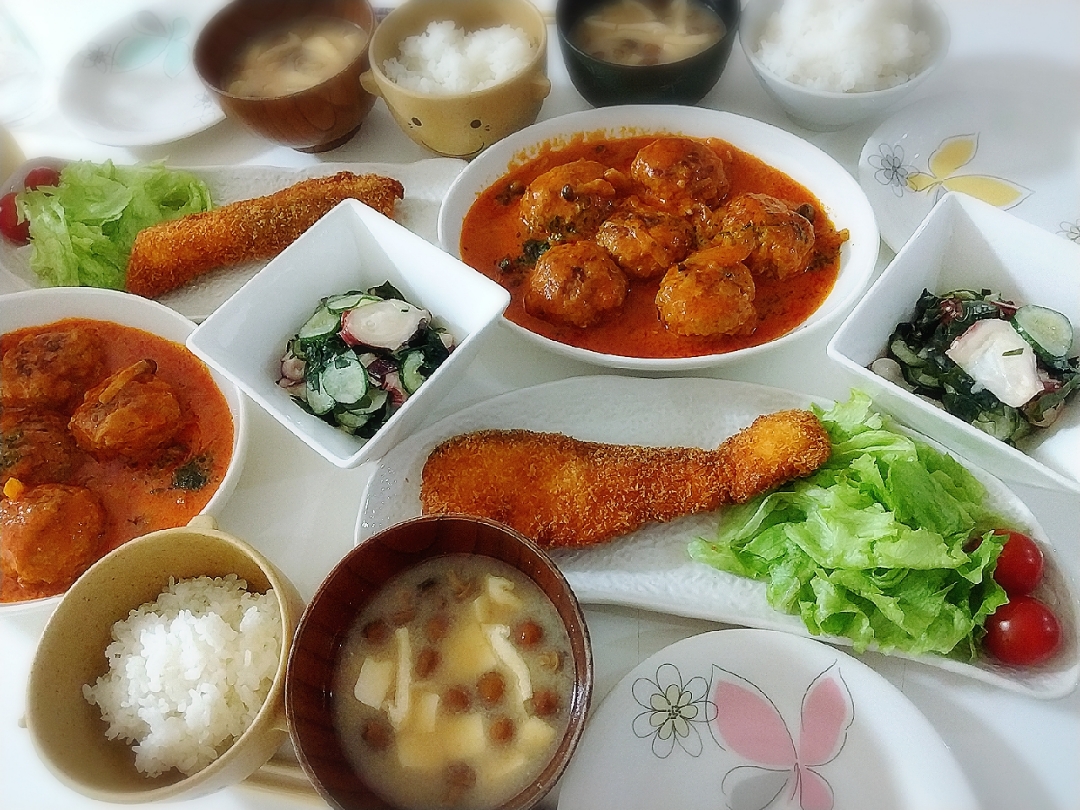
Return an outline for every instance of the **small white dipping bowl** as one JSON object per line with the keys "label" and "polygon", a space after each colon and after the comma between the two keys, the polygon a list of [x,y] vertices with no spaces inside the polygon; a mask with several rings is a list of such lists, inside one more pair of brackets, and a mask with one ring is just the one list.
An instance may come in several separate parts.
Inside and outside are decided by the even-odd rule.
{"label": "small white dipping bowl", "polygon": [[849,238],[842,246],[839,273],[834,286],[819,308],[795,329],[771,341],[726,353],[674,358],[648,358],[600,353],[552,340],[507,320],[507,325],[556,353],[600,366],[658,372],[712,367],[768,352],[841,317],[870,283],[881,243],[875,217],[866,196],[852,176],[831,157],[798,136],[762,122],[721,111],[675,105],[628,105],[593,109],[543,121],[522,130],[495,144],[468,165],[451,185],[439,213],[438,238],[446,251],[459,257],[463,220],[479,195],[515,167],[547,148],[555,149],[582,140],[671,134],[722,140],[792,177],[815,196],[836,228],[849,230]]}
{"label": "small white dipping bowl", "polygon": [[1013,447],[972,426],[890,380],[871,371],[869,365],[884,356],[890,335],[898,323],[910,320],[924,287],[937,296],[956,289],[992,290],[1019,304],[1035,304],[1055,309],[1068,317],[1074,328],[1074,355],[1080,342],[1080,246],[967,195],[952,192],[943,197],[843,323],[827,346],[828,357],[838,363],[853,385],[869,393],[878,407],[1003,480],[1054,490],[1080,494],[1080,397],[1074,396],[1066,404],[1061,416],[1048,428],[1034,431]]}
{"label": "small white dipping bowl", "polygon": [[[121,291],[84,287],[51,287],[0,295],[0,335],[24,328],[44,325],[68,318],[83,318],[116,323],[145,331],[182,345],[195,327],[194,323],[179,313],[155,301]],[[215,381],[225,397],[231,411],[233,423],[233,454],[222,481],[203,509],[202,514],[216,515],[231,495],[242,473],[248,436],[247,403],[239,389],[221,375],[211,371]],[[0,616],[33,609],[53,609],[60,600],[60,595],[38,599],[0,604]]]}
{"label": "small white dipping bowl", "polygon": [[[509,303],[509,294],[496,284],[402,226],[356,200],[345,200],[322,218],[215,311],[187,338],[188,348],[237,385],[286,428],[338,467],[351,468],[378,457],[416,428],[461,379],[485,335]],[[335,428],[302,408],[277,382],[288,342],[313,314],[322,298],[354,290],[363,290],[389,282],[411,303],[426,310],[453,335],[456,347],[442,364],[368,441]]]}
{"label": "small white dipping bowl", "polygon": [[931,75],[946,57],[950,40],[950,30],[946,16],[934,0],[913,0],[914,27],[928,34],[930,41],[930,51],[921,70],[903,83],[881,90],[857,92],[845,92],[821,90],[802,85],[778,75],[764,66],[757,52],[767,21],[774,12],[778,11],[784,0],[749,0],[743,11],[739,34],[740,44],[754,72],[768,94],[796,124],[811,130],[828,131],[841,129],[883,112],[897,103]]}

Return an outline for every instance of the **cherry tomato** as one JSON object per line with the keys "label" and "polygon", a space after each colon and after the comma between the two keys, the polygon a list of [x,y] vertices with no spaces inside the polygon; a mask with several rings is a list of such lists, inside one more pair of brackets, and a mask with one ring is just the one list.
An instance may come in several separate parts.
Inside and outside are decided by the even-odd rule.
{"label": "cherry tomato", "polygon": [[19,221],[15,199],[17,192],[10,192],[0,197],[0,233],[8,240],[17,245],[27,245],[30,238],[28,221]]}
{"label": "cherry tomato", "polygon": [[1010,598],[1008,603],[998,608],[985,622],[986,634],[983,640],[983,646],[989,654],[1003,663],[1019,666],[1030,666],[1044,662],[1056,652],[1061,642],[1061,626],[1057,617],[1048,606],[1031,596],[1022,595]]}
{"label": "cherry tomato", "polygon": [[58,170],[48,167],[35,167],[28,172],[24,180],[24,187],[31,190],[43,186],[48,186],[50,187],[59,185],[60,179],[60,174]]}
{"label": "cherry tomato", "polygon": [[1010,596],[1030,594],[1042,579],[1044,568],[1044,557],[1036,542],[1026,535],[1015,531],[999,530],[994,533],[1007,537],[994,572],[994,578]]}

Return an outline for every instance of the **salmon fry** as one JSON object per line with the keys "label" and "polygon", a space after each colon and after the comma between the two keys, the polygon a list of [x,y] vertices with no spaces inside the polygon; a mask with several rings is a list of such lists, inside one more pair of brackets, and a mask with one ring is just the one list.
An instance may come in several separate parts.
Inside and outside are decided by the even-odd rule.
{"label": "salmon fry", "polygon": [[495,520],[512,527],[546,548],[588,546],[624,535],[650,522],[663,522],[747,500],[819,468],[828,459],[831,447],[827,433],[812,412],[788,410],[762,416],[714,450],[695,448],[662,448],[587,442],[558,434],[513,430],[486,430],[455,436],[434,448],[423,467],[420,496],[424,513],[432,514],[466,514]]}

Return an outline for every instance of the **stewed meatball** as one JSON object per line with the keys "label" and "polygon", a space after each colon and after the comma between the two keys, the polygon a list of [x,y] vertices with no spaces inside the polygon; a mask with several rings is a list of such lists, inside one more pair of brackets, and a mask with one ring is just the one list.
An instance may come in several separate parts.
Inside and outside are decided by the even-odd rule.
{"label": "stewed meatball", "polygon": [[695,248],[695,236],[691,224],[685,219],[663,211],[645,206],[640,206],[634,209],[616,213],[606,220],[597,233],[595,241],[607,250],[619,266],[629,275],[636,278],[646,278],[662,274],[669,267],[685,258]]}
{"label": "stewed meatball", "polygon": [[34,411],[25,409],[3,408],[0,412],[0,487],[10,478],[15,478],[25,484],[62,483],[69,480],[79,462],[79,452],[67,427],[67,418],[53,411]]}
{"label": "stewed meatball", "polygon": [[115,373],[89,392],[70,420],[70,428],[79,447],[101,458],[122,457],[134,461],[144,460],[168,444],[181,428],[181,407],[172,386],[156,377],[156,363],[152,360],[141,360]]}
{"label": "stewed meatball", "polygon": [[103,553],[102,539],[106,524],[105,511],[98,497],[85,487],[50,483],[28,488],[16,498],[0,499],[0,567],[5,578],[10,577],[24,587],[56,593],[63,591]]}
{"label": "stewed meatball", "polygon": [[685,260],[671,267],[662,279],[656,300],[659,315],[664,324],[675,333],[688,336],[707,336],[745,334],[753,330],[757,314],[754,307],[755,285],[751,272],[743,262],[746,252],[738,247],[714,246],[692,254]]}
{"label": "stewed meatball", "polygon": [[543,241],[566,242],[591,238],[613,209],[623,180],[617,173],[595,161],[580,159],[553,168],[543,173],[529,184],[520,203],[521,217],[530,238]]}
{"label": "stewed meatball", "polygon": [[812,222],[789,203],[766,194],[749,193],[736,196],[723,209],[717,242],[743,246],[750,251],[746,263],[755,274],[783,279],[803,272],[809,264],[815,244],[815,234]]}
{"label": "stewed meatball", "polygon": [[536,317],[555,323],[586,327],[599,322],[605,315],[621,306],[627,294],[628,284],[626,276],[605,250],[593,242],[584,241],[557,245],[543,254],[527,278],[524,301],[526,311]]}
{"label": "stewed meatball", "polygon": [[646,188],[651,195],[664,204],[685,206],[695,204],[713,207],[727,195],[730,185],[724,164],[717,152],[704,142],[685,137],[669,136],[656,139],[639,150],[631,165],[631,177]]}
{"label": "stewed meatball", "polygon": [[5,407],[28,408],[48,408],[66,411],[77,404],[86,390],[100,381],[105,376],[104,351],[96,336],[86,329],[74,326],[70,328],[53,329],[26,335],[4,353],[0,368],[0,401]]}

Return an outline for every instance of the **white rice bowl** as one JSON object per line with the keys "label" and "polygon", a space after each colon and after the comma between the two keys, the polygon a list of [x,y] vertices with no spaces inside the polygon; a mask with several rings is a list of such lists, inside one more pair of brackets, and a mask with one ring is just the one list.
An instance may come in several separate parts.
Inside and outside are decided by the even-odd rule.
{"label": "white rice bowl", "polygon": [[508,25],[479,29],[468,33],[451,21],[432,21],[422,34],[405,38],[400,44],[398,56],[386,60],[382,66],[387,78],[404,88],[428,95],[460,94],[485,89],[507,80],[525,69],[533,58],[533,48],[524,30]]}
{"label": "white rice bowl", "polygon": [[915,30],[913,0],[784,0],[778,11],[769,16],[754,52],[766,68],[784,79],[809,88],[835,92],[865,92],[885,89],[905,83],[926,66],[930,55],[931,43],[928,33]]}
{"label": "white rice bowl", "polygon": [[111,642],[105,651],[110,670],[93,685],[83,685],[84,698],[99,708],[108,726],[107,737],[132,742],[137,770],[154,777],[174,768],[189,776],[210,764],[250,727],[265,702],[278,667],[282,632],[281,616],[273,589],[264,594],[248,592],[246,581],[233,575],[217,578],[201,577],[171,582],[155,602],[144,604],[113,625]]}

